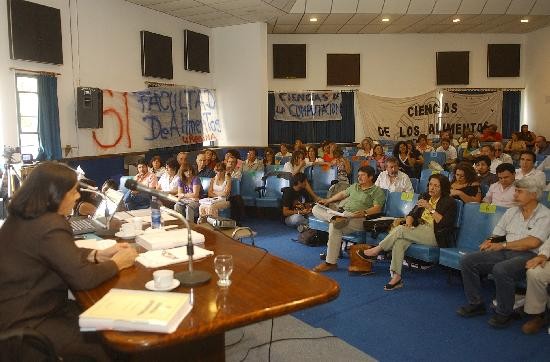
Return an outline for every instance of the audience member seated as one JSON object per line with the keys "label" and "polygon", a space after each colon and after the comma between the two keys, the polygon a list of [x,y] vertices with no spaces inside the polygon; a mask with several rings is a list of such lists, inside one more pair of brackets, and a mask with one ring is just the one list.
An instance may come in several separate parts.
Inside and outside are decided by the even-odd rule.
{"label": "audience member seated", "polygon": [[45,162],[37,166],[14,195],[8,207],[8,216],[0,230],[0,280],[1,296],[0,331],[28,327],[46,336],[52,343],[56,353],[65,360],[81,360],[108,361],[117,359],[102,346],[102,337],[96,332],[81,332],[78,323],[78,316],[82,311],[75,301],[68,299],[69,290],[84,290],[91,289],[116,276],[120,270],[133,266],[137,252],[126,243],[118,243],[114,246],[100,251],[76,247],[70,226],[66,219],[72,212],[75,202],[79,197],[76,173],[64,164]]}
{"label": "audience member seated", "polygon": [[242,178],[242,174],[240,170],[241,169],[237,169],[237,162],[238,162],[237,158],[232,155],[229,155],[231,156],[227,157],[225,162],[226,168],[226,173],[230,175],[231,178],[238,179],[240,180]]}
{"label": "audience member seated", "polygon": [[279,164],[281,159],[284,157],[291,157],[293,153],[289,152],[288,145],[284,143],[283,142],[280,146],[280,151],[275,154],[275,159],[277,164]]}
{"label": "audience member seated", "polygon": [[537,167],[537,170],[544,171],[546,169],[550,169],[550,157],[547,156]]}
{"label": "audience member seated", "polygon": [[455,139],[454,140],[453,135],[449,130],[445,130],[440,132],[440,140],[447,139],[450,141],[450,145],[454,147],[455,149],[459,146],[459,142]]}
{"label": "audience member seated", "polygon": [[179,152],[176,157],[177,161],[180,166],[180,167],[184,164],[188,163],[188,152]]}
{"label": "audience member seated", "polygon": [[[519,205],[507,210],[493,230],[493,236],[485,240],[480,246],[480,251],[466,254],[462,258],[460,262],[463,282],[465,293],[468,304],[461,307],[457,310],[458,314],[464,317],[470,317],[485,314],[486,310],[481,293],[481,278],[486,275],[492,274],[495,284],[496,294],[496,314],[488,321],[491,326],[497,328],[506,328],[513,319],[513,310],[515,299],[516,282],[523,280],[526,275],[526,262],[536,256],[539,248],[548,238],[550,234],[550,211],[537,201],[542,193],[542,187],[532,178],[528,177],[515,182],[515,200]],[[495,242],[503,238],[503,242]]]}
{"label": "audience member seated", "polygon": [[324,155],[327,153],[329,153],[330,143],[332,143],[328,140],[324,140],[326,141],[321,142],[320,146],[318,149],[318,157],[323,158],[324,161]]}
{"label": "audience member seated", "polygon": [[497,168],[497,172],[498,182],[491,184],[488,191],[483,200],[485,202],[504,207],[512,207],[517,205],[514,199],[515,189],[514,183],[515,181],[515,169],[513,165],[508,163],[502,163]]}
{"label": "audience member seated", "polygon": [[516,180],[520,180],[526,177],[532,177],[544,188],[546,184],[546,177],[544,172],[540,170],[534,168],[536,156],[532,151],[523,151],[520,156],[520,168],[516,170]]}
{"label": "audience member seated", "polygon": [[337,148],[337,144],[334,142],[330,142],[328,145],[328,147],[326,147],[322,150],[324,151],[323,156],[323,160],[326,162],[331,162],[334,158],[334,152]]}
{"label": "audience member seated", "polygon": [[492,143],[491,145],[485,145],[480,148],[480,155],[484,155],[488,157],[491,161],[490,168],[490,172],[494,174],[496,174],[496,168],[500,163],[501,165],[502,161],[498,160],[495,155],[495,149]]}
{"label": "audience member seated", "polygon": [[[387,189],[391,192],[414,192],[414,190],[410,179],[408,175],[403,172],[399,171],[399,161],[394,157],[388,157],[386,161],[386,170],[379,174],[376,180],[375,185],[383,189]],[[403,142],[403,146],[406,147],[406,146]]]}
{"label": "audience member seated", "polygon": [[257,152],[256,148],[249,148],[248,151],[247,155],[247,159],[243,162],[242,167],[242,171],[245,172],[251,172],[262,171],[264,170],[264,166],[263,162],[259,159],[257,157]]}
{"label": "audience member seated", "polygon": [[483,131],[481,137],[480,135],[480,140],[483,142],[487,142],[502,141],[502,134],[498,132],[497,131],[498,128],[496,124],[489,124]]}
{"label": "audience member seated", "polygon": [[[202,151],[197,154],[196,158],[197,170],[196,176],[201,177],[207,177],[211,178],[215,176],[215,172],[212,168],[208,167],[208,162],[206,158],[205,153],[206,152]],[[182,177],[182,173],[180,168],[180,178]]]}
{"label": "audience member seated", "polygon": [[[226,169],[227,167],[227,160],[231,157],[235,158],[235,162],[234,169],[239,170],[239,172],[242,168],[242,164],[243,162],[240,158],[240,153],[235,149],[229,149],[224,156],[224,161],[223,161],[226,165]],[[241,176],[237,177],[240,178],[240,177]]]}
{"label": "audience member seated", "polygon": [[204,152],[207,163],[207,167],[214,169],[214,168],[218,162],[217,155],[214,150],[209,149],[205,149]]}
{"label": "audience member seated", "polygon": [[451,185],[450,195],[456,199],[466,202],[481,202],[481,194],[480,185],[475,171],[472,165],[466,162],[460,162],[455,168],[453,176],[453,181]]}
{"label": "audience member seated", "polygon": [[527,261],[526,265],[527,287],[525,298],[524,312],[531,316],[531,319],[522,326],[522,331],[526,334],[536,334],[543,328],[548,327],[548,319],[546,315],[546,311],[548,300],[548,285],[550,281],[550,263],[547,262],[550,257],[550,238],[539,248],[538,255]]}
{"label": "audience member seated", "polygon": [[292,174],[303,173],[306,166],[306,163],[304,159],[304,154],[299,150],[293,153],[291,158],[288,162],[284,164],[282,171],[287,172]]}
{"label": "audience member seated", "polygon": [[361,142],[359,146],[359,150],[357,151],[356,156],[361,157],[371,157],[373,152],[373,140],[369,137],[365,137]]}
{"label": "audience member seated", "polygon": [[385,170],[385,164],[387,156],[386,155],[382,146],[382,145],[378,144],[373,147],[373,156],[369,159],[377,161],[376,162],[376,173],[378,174]]}
{"label": "audience member seated", "polygon": [[459,136],[458,143],[459,143],[458,147],[465,149],[468,147],[468,143],[470,139],[474,138],[474,136],[473,132],[469,131],[470,130],[465,129],[460,137]]}
{"label": "audience member seated", "polygon": [[474,166],[477,173],[478,178],[480,185],[488,188],[490,185],[498,181],[497,175],[490,172],[490,167],[491,161],[489,157],[484,155],[481,155],[476,158]]}
{"label": "audience member seated", "polygon": [[495,153],[495,159],[500,161],[502,163],[508,163],[513,164],[513,160],[511,156],[507,153],[503,152],[504,147],[502,143],[503,142],[494,142],[493,145]]}
{"label": "audience member seated", "polygon": [[[127,210],[145,209],[150,207],[150,203],[151,199],[150,195],[139,191],[128,190],[124,196],[124,203]],[[156,189],[158,182],[157,178],[154,173],[150,172],[147,165],[146,161],[144,159],[140,159],[137,164],[137,170],[138,172],[135,178],[137,182],[149,188]]]}
{"label": "audience member seated", "polygon": [[179,169],[179,165],[176,159],[170,158],[166,163],[166,170],[160,178],[158,182],[157,189],[161,191],[166,192],[173,195],[177,195],[180,182],[180,178],[178,174]]}
{"label": "audience member seated", "polygon": [[513,132],[511,136],[511,138],[506,144],[504,151],[510,155],[511,155],[512,159],[515,160],[519,160],[519,155],[520,157],[521,152],[527,150],[527,146],[525,142],[519,138],[520,134],[520,132]]}
{"label": "audience member seated", "polygon": [[435,150],[438,152],[444,152],[446,155],[446,160],[444,166],[443,164],[444,169],[451,172],[456,164],[457,158],[457,152],[454,146],[452,145],[451,144],[451,140],[447,138],[443,138],[442,140],[441,138],[441,146],[440,146]]}
{"label": "audience member seated", "polygon": [[416,149],[422,154],[425,152],[433,152],[434,148],[433,147],[429,145],[427,135],[425,134],[420,134],[417,140]]}
{"label": "audience member seated", "polygon": [[297,227],[302,230],[304,225],[308,225],[307,215],[312,211],[311,199],[306,190],[307,180],[306,175],[300,172],[292,176],[292,186],[284,189],[282,197],[282,213],[285,218],[285,225],[292,227]]}
{"label": "audience member seated", "polygon": [[153,156],[150,162],[151,166],[149,169],[150,172],[154,173],[158,180],[164,173],[165,171],[165,168],[162,163],[162,159],[158,155],[154,155],[156,156]]}
{"label": "audience member seated", "polygon": [[306,147],[305,146],[301,139],[297,138],[295,141],[293,148],[293,152],[296,151],[301,150],[299,151],[305,152]]}
{"label": "audience member seated", "polygon": [[550,142],[549,144],[544,136],[537,136],[535,140],[535,145],[533,150],[537,156],[538,155],[549,156],[550,154]]}
{"label": "audience member seated", "polygon": [[337,217],[327,211],[318,205],[314,206],[312,212],[319,219],[329,222],[329,235],[326,261],[313,268],[313,271],[322,272],[332,270],[337,268],[337,260],[341,247],[342,239],[342,235],[358,231],[364,231],[363,223],[364,219],[367,215],[379,214],[382,211],[385,200],[385,194],[383,190],[374,184],[375,170],[369,166],[361,166],[358,171],[358,182],[353,184],[346,190],[342,191],[327,199],[322,199],[317,202],[325,206],[334,202],[344,200],[341,204],[342,209],[350,214],[348,217]]}
{"label": "audience member seated", "polygon": [[472,162],[480,153],[479,146],[479,140],[477,137],[473,136],[468,140],[467,147],[464,149],[462,157],[464,160],[468,160]]}
{"label": "audience member seated", "polygon": [[519,139],[525,142],[526,146],[530,151],[534,146],[535,141],[536,137],[535,133],[529,131],[528,126],[529,125],[525,124],[521,126],[521,130],[519,135]]}
{"label": "audience member seated", "polygon": [[263,160],[264,170],[266,166],[272,166],[276,164],[275,160],[274,151],[270,148],[265,148],[264,151],[264,156]]}
{"label": "audience member seated", "polygon": [[391,230],[387,237],[374,247],[358,253],[360,257],[367,260],[374,259],[382,251],[392,251],[392,258],[390,267],[391,279],[384,287],[385,290],[392,290],[403,287],[402,270],[404,255],[409,246],[413,243],[421,244],[430,246],[449,247],[453,246],[455,242],[455,233],[454,226],[457,210],[456,202],[450,195],[450,186],[448,178],[440,174],[432,174],[429,179],[427,191],[419,199],[414,209],[406,216],[404,225],[397,226]]}
{"label": "audience member seated", "polygon": [[334,157],[331,162],[331,166],[336,166],[337,172],[337,178],[338,182],[344,182],[349,184],[349,179],[352,170],[350,161],[346,158],[343,155],[342,149],[338,147],[333,152]]}
{"label": "audience member seated", "polygon": [[[198,201],[200,197],[201,187],[200,177],[195,174],[194,168],[190,165],[186,165],[181,166],[179,172],[180,182],[178,186],[178,193],[177,195],[179,200],[174,209],[184,215],[188,221],[193,222],[199,207],[199,203]],[[213,172],[214,172],[211,168],[206,168]]]}
{"label": "audience member seated", "polygon": [[210,198],[221,198],[221,200],[211,204],[200,204],[199,209],[199,213],[200,217],[199,222],[205,222],[207,216],[217,217],[219,213],[219,210],[230,207],[230,203],[228,199],[231,193],[231,177],[226,171],[226,165],[220,161],[213,170],[217,173],[211,181],[209,187],[207,196]]}
{"label": "audience member seated", "polygon": [[306,167],[324,163],[323,159],[317,156],[317,149],[314,145],[309,146],[309,147],[307,151],[307,155],[305,159],[306,165]]}

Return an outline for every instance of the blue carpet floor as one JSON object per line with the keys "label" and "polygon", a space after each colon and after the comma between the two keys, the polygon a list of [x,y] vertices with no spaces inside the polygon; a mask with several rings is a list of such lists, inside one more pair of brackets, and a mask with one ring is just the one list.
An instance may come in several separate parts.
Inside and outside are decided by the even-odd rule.
{"label": "blue carpet floor", "polygon": [[[550,337],[545,331],[533,336],[525,336],[520,329],[526,319],[516,321],[507,329],[495,330],[486,323],[492,314],[469,319],[460,318],[454,311],[465,302],[461,280],[456,276],[449,285],[446,271],[437,266],[424,270],[414,270],[404,269],[404,288],[389,292],[382,289],[389,279],[389,262],[381,261],[376,263],[374,275],[355,277],[347,274],[348,256],[339,260],[339,269],[325,274],[340,283],[341,293],[337,299],[329,303],[295,313],[294,316],[314,327],[323,328],[380,361],[442,361],[550,361]],[[254,219],[249,218],[242,223],[257,231],[256,244],[268,250],[272,254],[293,262],[308,269],[320,263],[319,254],[325,247],[308,247],[290,240],[297,237],[297,232],[276,220]],[[493,292],[492,282],[487,282],[485,286],[488,302]]]}

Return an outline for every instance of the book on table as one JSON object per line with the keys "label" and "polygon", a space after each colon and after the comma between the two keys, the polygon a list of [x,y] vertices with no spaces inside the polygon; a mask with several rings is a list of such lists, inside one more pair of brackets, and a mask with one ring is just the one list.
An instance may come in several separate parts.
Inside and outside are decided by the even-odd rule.
{"label": "book on table", "polygon": [[[167,231],[147,232],[136,237],[135,242],[148,250],[152,250],[167,249],[187,245],[188,241],[188,229],[184,228]],[[197,231],[191,230],[191,240],[194,245],[200,245],[205,243],[205,236]]]}
{"label": "book on table", "polygon": [[156,292],[137,290],[118,289],[113,288],[98,301],[79,316],[79,324],[81,331],[113,330],[126,331],[139,331],[163,333],[171,333],[175,331],[181,322],[192,309],[189,294],[166,292]]}

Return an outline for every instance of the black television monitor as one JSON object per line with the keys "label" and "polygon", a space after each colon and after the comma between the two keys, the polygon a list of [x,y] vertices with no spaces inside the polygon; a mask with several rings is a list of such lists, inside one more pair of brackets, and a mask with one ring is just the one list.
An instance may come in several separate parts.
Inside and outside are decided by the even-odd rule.
{"label": "black television monitor", "polygon": [[273,44],[273,78],[278,79],[306,78],[306,44]]}
{"label": "black television monitor", "polygon": [[327,54],[327,86],[360,86],[360,54]]}
{"label": "black television monitor", "polygon": [[56,8],[50,7],[27,1],[19,0],[7,0],[8,16],[8,27],[10,54],[10,59],[33,61],[42,63],[63,64],[62,40],[60,10]]}
{"label": "black television monitor", "polygon": [[171,37],[158,34],[147,31],[140,31],[141,43],[141,65],[142,75],[159,78],[169,79],[173,79],[172,43],[172,39]]}
{"label": "black television monitor", "polygon": [[194,32],[190,30],[185,30],[184,33],[184,68],[187,70],[209,73],[209,37],[204,34]]}
{"label": "black television monitor", "polygon": [[521,44],[488,44],[487,59],[487,77],[520,77],[520,54]]}
{"label": "black television monitor", "polygon": [[436,52],[436,71],[437,85],[465,85],[469,84],[469,51],[451,51],[447,52]]}

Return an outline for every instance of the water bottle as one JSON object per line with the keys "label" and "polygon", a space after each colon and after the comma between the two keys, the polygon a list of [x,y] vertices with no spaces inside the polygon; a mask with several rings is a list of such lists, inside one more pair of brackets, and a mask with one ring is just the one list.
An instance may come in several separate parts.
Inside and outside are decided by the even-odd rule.
{"label": "water bottle", "polygon": [[151,203],[151,229],[157,229],[161,228],[161,218],[160,205],[158,201],[155,197],[153,197]]}

